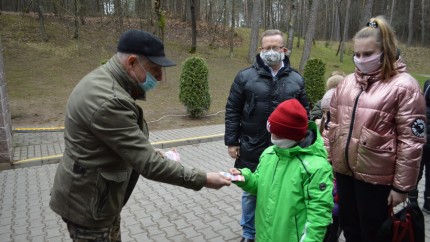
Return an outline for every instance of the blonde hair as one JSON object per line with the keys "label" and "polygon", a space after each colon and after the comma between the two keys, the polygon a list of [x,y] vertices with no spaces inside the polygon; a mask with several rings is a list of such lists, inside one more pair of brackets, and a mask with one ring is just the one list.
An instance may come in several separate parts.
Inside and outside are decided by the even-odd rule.
{"label": "blonde hair", "polygon": [[382,15],[377,17],[371,18],[367,26],[363,28],[358,32],[354,35],[354,40],[372,37],[375,39],[378,46],[383,53],[382,58],[382,65],[381,70],[382,78],[385,80],[397,73],[395,64],[397,57],[397,40],[394,32],[392,28]]}
{"label": "blonde hair", "polygon": [[345,73],[338,71],[333,71],[328,79],[327,78],[326,85],[326,91],[336,87],[341,80],[345,77]]}

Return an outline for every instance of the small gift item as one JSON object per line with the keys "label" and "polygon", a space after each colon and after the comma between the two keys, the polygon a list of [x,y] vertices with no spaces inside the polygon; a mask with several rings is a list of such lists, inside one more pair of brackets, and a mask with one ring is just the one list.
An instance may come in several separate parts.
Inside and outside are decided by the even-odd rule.
{"label": "small gift item", "polygon": [[180,156],[178,152],[177,153],[176,149],[171,149],[173,150],[170,150],[164,153],[165,157],[168,159],[173,160],[179,162],[180,160]]}
{"label": "small gift item", "polygon": [[240,175],[232,175],[231,173],[225,172],[220,172],[220,174],[226,177],[228,177],[232,180],[230,181],[245,181],[245,180],[244,176]]}

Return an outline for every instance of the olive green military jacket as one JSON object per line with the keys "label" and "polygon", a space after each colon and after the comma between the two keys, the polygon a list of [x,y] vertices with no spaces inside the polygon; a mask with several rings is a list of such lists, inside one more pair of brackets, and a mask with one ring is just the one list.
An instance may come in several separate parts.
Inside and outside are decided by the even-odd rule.
{"label": "olive green military jacket", "polygon": [[66,220],[78,225],[88,227],[107,227],[111,225],[115,217],[120,214],[122,208],[128,199],[138,179],[139,174],[148,179],[176,185],[196,190],[201,189],[206,182],[206,173],[193,169],[186,168],[180,163],[163,158],[157,153],[149,142],[147,125],[143,118],[142,110],[135,102],[135,98],[144,95],[138,86],[125,71],[120,63],[119,58],[115,55],[104,65],[91,72],[80,81],[72,92],[67,103],[65,122],[65,149],[63,157],[57,169],[51,193],[50,208]]}

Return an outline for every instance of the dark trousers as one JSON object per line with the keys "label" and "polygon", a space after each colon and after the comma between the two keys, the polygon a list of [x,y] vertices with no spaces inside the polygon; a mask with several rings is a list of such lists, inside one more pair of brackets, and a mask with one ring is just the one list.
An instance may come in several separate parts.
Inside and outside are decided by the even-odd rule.
{"label": "dark trousers", "polygon": [[340,229],[338,216],[333,216],[333,220],[332,224],[328,226],[326,234],[324,238],[323,242],[337,242],[339,238],[341,233],[341,229]]}
{"label": "dark trousers", "polygon": [[383,242],[375,239],[376,235],[381,225],[388,216],[388,210],[387,199],[391,190],[391,186],[379,185],[375,185],[354,179],[353,177],[336,173],[339,210],[339,220],[340,226],[343,231],[346,242]]}
{"label": "dark trousers", "polygon": [[420,166],[420,170],[418,178],[417,185],[423,176],[424,170],[425,167],[425,183],[424,198],[429,197],[430,197],[430,145],[426,144],[423,147],[423,152]]}

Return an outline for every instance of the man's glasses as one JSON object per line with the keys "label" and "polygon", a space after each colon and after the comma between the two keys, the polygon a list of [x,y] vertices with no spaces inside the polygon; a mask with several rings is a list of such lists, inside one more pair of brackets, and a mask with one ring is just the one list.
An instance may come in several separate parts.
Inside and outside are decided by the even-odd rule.
{"label": "man's glasses", "polygon": [[260,48],[264,51],[268,51],[272,50],[275,51],[279,51],[283,48],[285,47],[283,46],[270,46],[272,47],[268,47],[264,48],[262,47]]}

